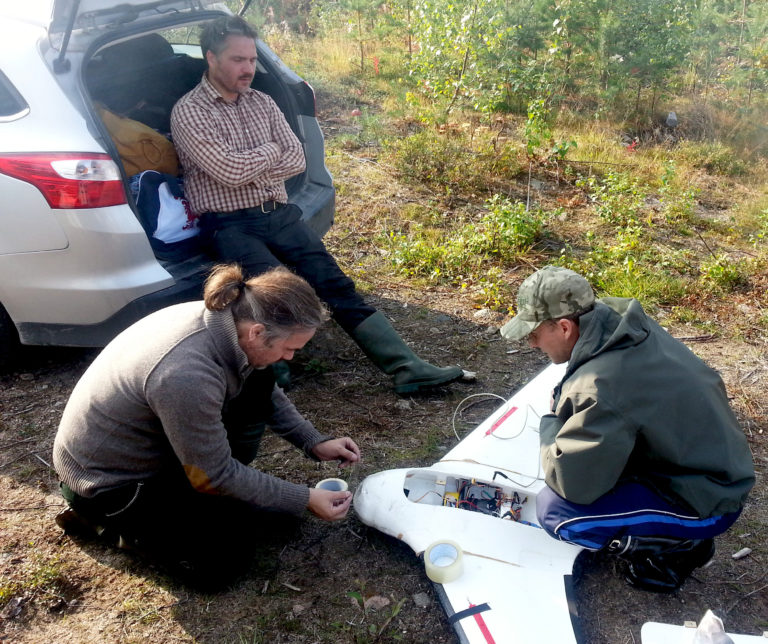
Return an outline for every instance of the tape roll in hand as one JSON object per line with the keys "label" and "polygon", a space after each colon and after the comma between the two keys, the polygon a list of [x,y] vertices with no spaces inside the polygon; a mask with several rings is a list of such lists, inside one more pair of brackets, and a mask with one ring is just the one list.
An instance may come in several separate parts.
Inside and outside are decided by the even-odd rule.
{"label": "tape roll in hand", "polygon": [[317,483],[315,487],[321,489],[332,491],[345,491],[349,488],[347,482],[342,479],[336,478],[328,478],[321,481]]}
{"label": "tape roll in hand", "polygon": [[436,583],[444,584],[455,580],[463,573],[463,554],[460,546],[451,540],[433,542],[426,550],[424,554],[424,558],[426,573],[429,579]]}

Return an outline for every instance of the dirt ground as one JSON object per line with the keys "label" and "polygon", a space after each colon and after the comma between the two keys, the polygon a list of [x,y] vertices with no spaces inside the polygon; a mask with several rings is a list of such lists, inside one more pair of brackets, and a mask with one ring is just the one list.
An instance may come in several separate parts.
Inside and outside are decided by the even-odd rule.
{"label": "dirt ground", "polygon": [[[419,559],[407,546],[363,525],[352,512],[344,521],[330,525],[308,516],[295,540],[265,552],[234,588],[217,596],[197,593],[179,585],[127,553],[63,535],[53,520],[63,505],[51,465],[51,449],[60,414],[74,384],[98,352],[89,350],[30,348],[19,370],[0,377],[0,641],[27,643],[178,642],[360,643],[367,642],[457,642]],[[365,476],[388,468],[430,465],[456,444],[452,419],[458,406],[471,394],[490,393],[507,398],[546,365],[543,356],[521,344],[508,344],[497,334],[503,315],[477,309],[468,295],[449,288],[423,288],[379,278],[370,284],[362,273],[354,275],[365,286],[369,300],[387,314],[404,337],[425,358],[440,364],[459,364],[478,373],[475,384],[453,384],[428,395],[400,398],[339,327],[327,324],[293,362],[292,400],[322,431],[355,438],[365,458],[352,472],[339,472],[333,465],[311,463],[279,439],[268,438],[254,466],[308,486],[325,477],[342,475],[353,490]],[[758,483],[741,518],[730,532],[717,540],[716,560],[670,596],[634,591],[623,580],[616,562],[597,554],[581,554],[575,566],[575,591],[583,642],[601,644],[640,642],[640,626],[649,620],[677,624],[700,620],[708,608],[720,616],[731,633],[759,634],[768,629],[768,502],[765,383],[768,364],[764,334],[730,339],[683,327],[670,330],[722,374],[754,455]],[[349,254],[350,236],[363,235],[344,215],[352,195],[341,191],[337,226],[328,240],[354,274],[355,257]],[[498,401],[490,400],[458,415],[455,431],[465,434],[497,407]],[[721,316],[756,316],[760,303],[743,301]],[[752,554],[737,560],[731,555],[747,546]]]}

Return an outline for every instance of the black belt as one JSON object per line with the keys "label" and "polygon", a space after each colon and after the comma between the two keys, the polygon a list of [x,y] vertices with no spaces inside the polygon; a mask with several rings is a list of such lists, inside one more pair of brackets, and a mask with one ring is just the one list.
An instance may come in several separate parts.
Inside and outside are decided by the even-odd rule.
{"label": "black belt", "polygon": [[206,213],[206,215],[210,214],[218,217],[239,216],[249,215],[254,216],[270,213],[287,205],[273,200],[271,200],[250,208],[244,208],[231,211],[215,211],[210,213]]}
{"label": "black belt", "polygon": [[252,214],[250,215],[264,213],[265,214],[276,210],[286,205],[276,201],[272,200],[250,208],[241,209],[233,213]]}

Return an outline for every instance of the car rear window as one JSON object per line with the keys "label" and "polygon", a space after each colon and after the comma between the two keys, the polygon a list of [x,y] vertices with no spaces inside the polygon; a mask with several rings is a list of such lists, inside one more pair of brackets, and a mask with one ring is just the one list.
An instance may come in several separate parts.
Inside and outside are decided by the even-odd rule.
{"label": "car rear window", "polygon": [[29,108],[23,98],[0,69],[0,119],[9,120],[14,117],[21,116]]}

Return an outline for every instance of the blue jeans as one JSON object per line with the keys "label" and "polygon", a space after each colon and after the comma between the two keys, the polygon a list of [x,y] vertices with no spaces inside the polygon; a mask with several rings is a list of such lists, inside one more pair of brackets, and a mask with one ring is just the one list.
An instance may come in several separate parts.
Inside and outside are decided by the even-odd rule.
{"label": "blue jeans", "polygon": [[254,276],[281,265],[288,266],[307,281],[314,289],[319,297],[328,304],[333,317],[346,332],[351,332],[363,321],[375,312],[374,308],[366,304],[355,288],[354,282],[344,274],[334,259],[328,252],[319,236],[301,220],[302,210],[293,204],[286,204],[269,213],[260,212],[258,208],[250,209],[248,213],[205,213],[200,220],[200,228],[203,239],[209,242],[214,253],[222,261],[240,263],[248,276]]}
{"label": "blue jeans", "polygon": [[537,498],[537,512],[539,523],[552,537],[590,549],[597,550],[626,535],[687,539],[707,539],[723,533],[736,521],[741,511],[705,518],[697,517],[692,510],[669,502],[652,489],[640,483],[631,481],[621,483],[592,504],[584,505],[569,502],[547,487],[540,492]]}

